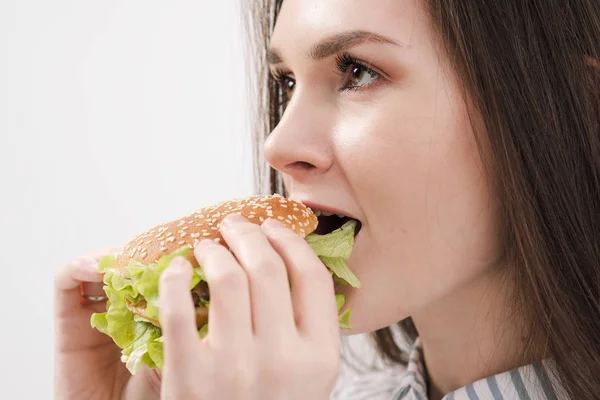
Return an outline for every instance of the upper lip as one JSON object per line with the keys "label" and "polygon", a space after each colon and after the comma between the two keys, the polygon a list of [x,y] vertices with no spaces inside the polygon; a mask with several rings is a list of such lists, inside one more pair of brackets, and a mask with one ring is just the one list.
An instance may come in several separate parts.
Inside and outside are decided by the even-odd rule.
{"label": "upper lip", "polygon": [[357,218],[347,211],[331,206],[320,204],[313,202],[300,200],[304,205],[310,208],[314,211],[320,211],[329,213],[342,215],[353,219],[358,220]]}

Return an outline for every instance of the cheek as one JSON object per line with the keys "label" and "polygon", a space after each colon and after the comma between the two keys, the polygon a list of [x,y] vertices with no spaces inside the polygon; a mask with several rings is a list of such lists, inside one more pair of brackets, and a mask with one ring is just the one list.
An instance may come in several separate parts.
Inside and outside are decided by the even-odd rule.
{"label": "cheek", "polygon": [[351,123],[339,127],[339,159],[366,219],[368,245],[365,247],[367,263],[357,260],[357,273],[370,287],[380,291],[379,298],[397,298],[402,314],[408,314],[448,294],[484,272],[498,257],[497,234],[494,207],[476,143],[466,112],[455,104],[462,104],[457,100],[449,101],[447,94],[428,102],[436,107],[417,104],[383,107],[355,118]]}

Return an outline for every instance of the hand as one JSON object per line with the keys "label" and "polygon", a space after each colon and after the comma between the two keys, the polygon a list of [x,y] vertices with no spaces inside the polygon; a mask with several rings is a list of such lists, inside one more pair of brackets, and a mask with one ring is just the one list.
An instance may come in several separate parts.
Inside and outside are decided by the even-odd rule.
{"label": "hand", "polygon": [[145,399],[160,399],[160,378],[154,370],[146,369],[132,377],[120,360],[121,352],[111,338],[92,328],[89,321],[93,312],[106,312],[106,302],[92,302],[82,297],[82,291],[87,295],[104,296],[102,280],[104,276],[97,272],[98,261],[106,254],[116,254],[116,249],[93,253],[73,260],[58,273],[55,280],[55,399],[61,400],[72,399],[118,399],[122,400]]}
{"label": "hand", "polygon": [[238,215],[229,215],[221,225],[221,233],[232,251],[211,241],[200,242],[193,252],[204,271],[211,291],[210,313],[208,335],[200,340],[194,318],[194,307],[189,289],[192,276],[192,267],[188,261],[182,258],[175,259],[162,275],[159,283],[161,324],[163,329],[165,360],[163,372],[162,398],[170,400],[247,399],[327,399],[335,384],[339,367],[340,338],[333,282],[330,274],[303,239],[276,221],[269,220],[262,227],[248,222]]}

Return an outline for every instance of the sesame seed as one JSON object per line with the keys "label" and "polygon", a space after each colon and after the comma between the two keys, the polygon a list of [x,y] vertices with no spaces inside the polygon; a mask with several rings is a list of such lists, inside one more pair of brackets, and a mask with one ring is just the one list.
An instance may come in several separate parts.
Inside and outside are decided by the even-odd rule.
{"label": "sesame seed", "polygon": [[[175,238],[173,237],[169,237],[166,241],[170,243],[171,243],[175,241]],[[161,242],[161,244],[164,244],[164,242]]]}
{"label": "sesame seed", "polygon": [[178,244],[181,245],[185,244],[187,242],[184,240],[180,241],[179,240]]}
{"label": "sesame seed", "polygon": [[207,237],[211,235],[211,234],[207,232],[206,232],[202,234],[204,235],[202,236]]}
{"label": "sesame seed", "polygon": [[284,219],[284,217],[282,216],[278,216],[277,219],[283,221]]}

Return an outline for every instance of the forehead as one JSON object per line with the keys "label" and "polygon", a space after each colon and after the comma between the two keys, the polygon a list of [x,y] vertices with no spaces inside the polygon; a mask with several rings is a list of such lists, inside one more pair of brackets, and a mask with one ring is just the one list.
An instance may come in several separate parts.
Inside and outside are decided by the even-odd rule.
{"label": "forehead", "polygon": [[293,43],[294,49],[307,47],[327,36],[336,34],[342,31],[358,30],[375,32],[399,42],[406,42],[412,40],[416,29],[426,19],[419,0],[284,0],[271,40],[272,47],[277,48],[289,47]]}

